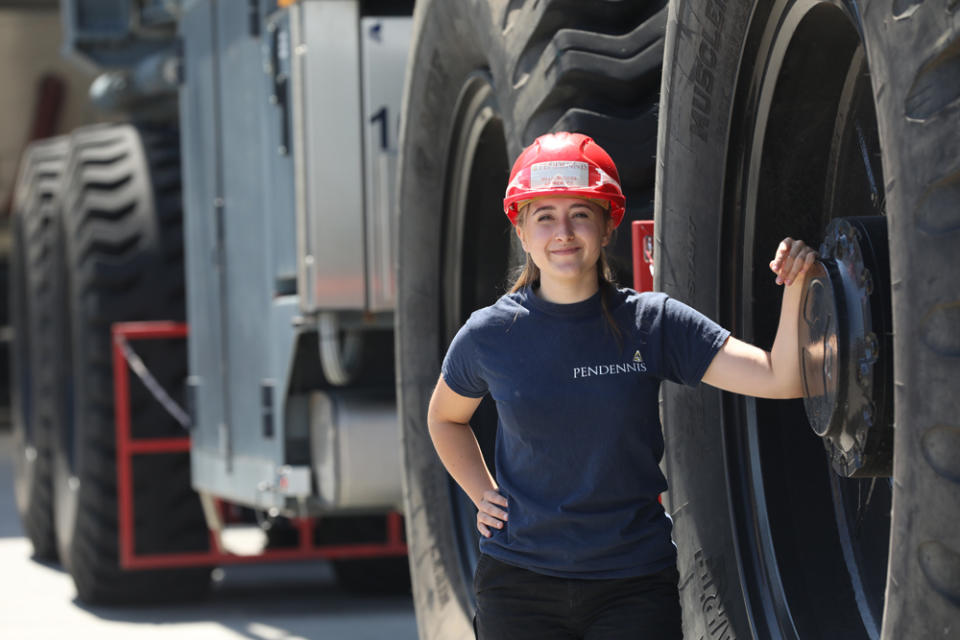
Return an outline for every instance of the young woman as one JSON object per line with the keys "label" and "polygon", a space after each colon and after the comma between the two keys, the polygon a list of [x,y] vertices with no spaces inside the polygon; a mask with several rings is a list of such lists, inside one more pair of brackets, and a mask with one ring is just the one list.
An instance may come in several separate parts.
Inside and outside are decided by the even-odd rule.
{"label": "young woman", "polygon": [[[527,256],[526,265],[511,291],[491,306],[475,312],[451,342],[428,412],[429,431],[444,466],[476,505],[481,554],[475,576],[479,638],[677,639],[682,637],[675,548],[670,538],[672,522],[656,499],[668,486],[658,467],[664,448],[658,412],[658,390],[662,379],[694,386],[702,381],[728,391],[768,398],[790,398],[802,395],[796,336],[801,280],[817,255],[800,241],[784,239],[769,266],[785,288],[778,331],[771,353],[740,341],[705,316],[663,294],[617,289],[611,283],[603,250],[624,214],[624,200],[616,169],[608,154],[589,138],[580,134],[556,133],[540,137],[520,155],[513,167],[504,205]],[[490,475],[468,421],[487,392],[495,399],[499,415],[495,459],[496,477]]]}

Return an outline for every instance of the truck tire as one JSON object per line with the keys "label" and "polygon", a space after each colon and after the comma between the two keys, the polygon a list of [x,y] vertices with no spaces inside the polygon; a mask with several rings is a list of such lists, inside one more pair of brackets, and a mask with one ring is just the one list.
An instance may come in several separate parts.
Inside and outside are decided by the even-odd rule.
{"label": "truck tire", "polygon": [[[175,129],[139,128],[128,124],[83,128],[73,133],[65,176],[61,220],[65,324],[59,400],[59,427],[54,449],[54,508],[59,556],[75,582],[79,598],[86,603],[125,603],[192,598],[204,593],[209,583],[209,569],[127,571],[119,568],[116,455],[110,328],[114,322],[141,320],[184,320],[184,306],[179,147]],[[136,553],[206,551],[207,533],[198,497],[191,489],[188,454],[137,455],[133,463]],[[182,404],[187,361],[183,341],[140,341],[132,345],[159,383]],[[176,437],[185,433],[132,375],[130,395],[133,437]]]}
{"label": "truck tire", "polygon": [[347,592],[359,595],[397,595],[410,593],[410,582],[408,561],[406,557],[394,557],[390,558],[344,560],[337,560],[332,563],[339,587]]}
{"label": "truck tire", "polygon": [[68,145],[65,136],[31,144],[23,157],[22,168],[16,187],[12,217],[11,271],[9,284],[11,319],[13,334],[11,357],[11,408],[14,451],[14,487],[17,507],[24,530],[33,547],[35,557],[44,560],[56,559],[52,504],[51,469],[52,415],[49,401],[55,385],[53,362],[57,361],[52,342],[57,328],[55,298],[55,273],[56,211],[59,204],[59,189]]}
{"label": "truck tire", "polygon": [[800,237],[816,247],[830,219],[842,216],[884,216],[889,232],[890,286],[876,278],[879,298],[893,299],[893,478],[844,478],[833,472],[821,440],[809,427],[802,402],[752,400],[707,388],[685,389],[665,384],[662,405],[669,490],[665,502],[672,513],[678,550],[685,638],[884,639],[945,637],[955,633],[960,613],[960,422],[960,399],[954,387],[960,373],[960,298],[954,276],[960,272],[957,244],[960,222],[960,14],[953,3],[907,0],[882,3],[722,0],[677,0],[669,6],[658,152],[655,286],[712,316],[742,338],[769,347],[776,330],[780,294],[766,265],[781,237]]}
{"label": "truck tire", "polygon": [[[398,387],[405,470],[405,511],[413,591],[421,639],[473,638],[471,620],[474,610],[472,576],[478,552],[474,506],[449,479],[435,453],[427,431],[426,409],[447,344],[472,311],[493,302],[507,289],[508,267],[519,259],[508,220],[502,213],[502,200],[512,159],[537,136],[553,129],[588,133],[610,152],[618,166],[627,196],[628,220],[651,216],[657,101],[665,15],[664,3],[607,1],[591,3],[569,0],[487,3],[464,0],[426,0],[416,4],[401,130],[399,173]],[[471,422],[491,467],[497,419],[495,408],[485,399]],[[622,234],[613,255],[628,255],[629,234]]]}
{"label": "truck tire", "polygon": [[[356,594],[371,595],[409,594],[411,588],[408,562],[406,556],[333,560],[332,564],[339,586],[345,591]],[[330,517],[321,519],[315,535],[318,544],[346,544],[379,543],[387,538],[387,522],[385,517],[381,515],[372,516],[352,516]]]}
{"label": "truck tire", "polygon": [[[360,595],[410,594],[409,566],[406,556],[331,560],[331,564],[339,586],[344,591]],[[368,516],[329,516],[319,519],[314,532],[314,545],[326,545],[380,543],[387,538],[387,524],[384,515]],[[298,531],[288,519],[281,517],[273,520],[266,530],[268,549],[293,548],[299,546],[300,536]]]}

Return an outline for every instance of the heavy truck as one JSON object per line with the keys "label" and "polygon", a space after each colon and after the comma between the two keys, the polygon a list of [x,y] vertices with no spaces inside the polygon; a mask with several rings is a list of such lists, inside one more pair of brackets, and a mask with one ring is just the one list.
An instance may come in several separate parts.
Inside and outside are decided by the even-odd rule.
{"label": "heavy truck", "polygon": [[[593,0],[279,0],[64,0],[65,50],[104,70],[90,89],[95,102],[128,115],[126,123],[94,126],[31,145],[22,162],[12,221],[13,402],[18,507],[37,556],[61,559],[85,601],[113,602],[196,596],[204,591],[225,503],[238,505],[306,549],[318,541],[367,552],[330,556],[378,580],[389,580],[384,557],[407,549],[419,631],[423,639],[472,638],[471,577],[477,554],[474,508],[440,467],[426,431],[426,407],[446,345],[470,312],[497,299],[519,254],[500,206],[510,162],[536,135],[557,129],[587,133],[609,150],[621,172],[630,220],[654,219],[654,284],[758,344],[769,344],[776,329],[779,296],[764,263],[778,239],[789,234],[820,245],[820,265],[806,285],[800,327],[805,399],[774,402],[664,384],[660,395],[669,491],[661,498],[675,525],[685,638],[944,639],[960,634],[960,401],[955,390],[960,371],[960,186],[960,9],[951,0]],[[470,422],[492,467],[497,409],[486,399]],[[622,282],[630,282],[629,238],[620,236],[612,249]],[[398,543],[396,510],[404,514],[405,541]]]}

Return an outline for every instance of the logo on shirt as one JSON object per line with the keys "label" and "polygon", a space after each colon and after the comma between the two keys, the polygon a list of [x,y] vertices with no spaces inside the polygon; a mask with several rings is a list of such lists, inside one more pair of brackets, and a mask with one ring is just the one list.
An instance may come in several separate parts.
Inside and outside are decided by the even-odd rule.
{"label": "logo on shirt", "polygon": [[608,375],[615,375],[631,373],[647,373],[647,366],[639,350],[636,350],[632,362],[601,364],[573,367],[573,376],[574,379]]}

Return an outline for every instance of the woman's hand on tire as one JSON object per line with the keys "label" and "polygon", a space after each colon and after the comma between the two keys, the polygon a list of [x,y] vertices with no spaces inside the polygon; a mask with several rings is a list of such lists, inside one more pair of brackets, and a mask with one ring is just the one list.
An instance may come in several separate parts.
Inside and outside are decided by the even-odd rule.
{"label": "woman's hand on tire", "polygon": [[495,490],[485,490],[478,504],[477,523],[477,528],[481,535],[485,537],[490,537],[491,533],[490,528],[498,529],[502,529],[504,523],[508,518],[506,509],[508,505],[507,498],[502,495]]}
{"label": "woman's hand on tire", "polygon": [[807,272],[817,258],[817,252],[800,240],[795,240],[788,237],[781,241],[778,247],[774,258],[769,265],[771,269],[776,275],[776,283],[789,286],[802,275]]}

